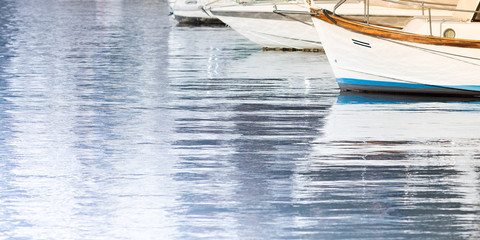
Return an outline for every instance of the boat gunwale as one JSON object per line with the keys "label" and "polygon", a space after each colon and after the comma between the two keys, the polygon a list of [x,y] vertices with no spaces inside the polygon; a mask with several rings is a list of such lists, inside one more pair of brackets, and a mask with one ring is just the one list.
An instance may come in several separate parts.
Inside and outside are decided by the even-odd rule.
{"label": "boat gunwale", "polygon": [[[349,30],[368,35],[403,41],[419,43],[425,44],[447,46],[469,48],[480,48],[480,40],[461,39],[457,39],[425,35],[399,31],[400,30],[387,29],[385,25],[380,26],[376,26],[373,24],[368,24],[350,19],[334,14],[330,11],[325,9],[310,8],[313,17]],[[395,28],[394,26],[389,28]]]}

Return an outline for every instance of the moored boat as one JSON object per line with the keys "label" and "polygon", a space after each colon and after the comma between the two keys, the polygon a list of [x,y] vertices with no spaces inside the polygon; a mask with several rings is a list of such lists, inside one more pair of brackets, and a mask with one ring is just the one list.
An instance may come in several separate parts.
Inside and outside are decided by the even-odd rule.
{"label": "moored boat", "polygon": [[[206,23],[219,24],[223,23],[219,19],[208,12],[204,7],[213,4],[220,4],[220,0],[178,0],[174,1],[170,0],[169,3],[170,10],[176,20],[181,23]],[[231,1],[227,1],[227,4],[230,5],[235,2]],[[226,2],[222,2],[223,4]]]}
{"label": "moored boat", "polygon": [[438,9],[455,12],[449,17],[436,17],[429,15],[414,17],[403,26],[390,26],[373,22],[358,21],[337,15],[330,11],[312,7],[313,20],[338,83],[341,90],[346,91],[359,91],[459,95],[480,95],[480,79],[477,75],[480,71],[480,13],[475,11],[480,7],[478,0],[460,0],[457,5],[453,8],[440,4],[404,0],[400,1],[388,0],[396,3],[423,6],[430,13]]}
{"label": "moored boat", "polygon": [[[252,2],[248,3],[226,6],[216,6],[211,8],[210,12],[236,31],[253,42],[267,49],[277,49],[318,50],[323,49],[320,39],[313,24],[308,7],[303,0],[299,1],[287,1],[283,2],[273,1]],[[386,4],[381,4],[376,0],[369,0],[377,2],[371,4],[370,10],[370,19],[375,20],[389,21],[387,22],[392,25],[402,25],[414,16],[419,15],[423,15],[421,9],[403,8],[393,8]],[[363,2],[359,0],[348,0],[337,13],[356,19],[364,19],[365,15]],[[316,3],[319,7],[328,9],[335,7],[336,1],[328,0],[316,1]],[[444,16],[451,14],[445,11],[438,11],[433,14]]]}
{"label": "moored boat", "polygon": [[[228,6],[212,7],[209,11],[237,32],[255,43],[267,49],[296,49],[300,50],[307,49],[322,49],[321,43],[313,25],[310,15],[308,13],[308,9],[304,3],[295,1],[285,2],[264,1],[260,2]],[[293,13],[285,13],[286,10]]]}

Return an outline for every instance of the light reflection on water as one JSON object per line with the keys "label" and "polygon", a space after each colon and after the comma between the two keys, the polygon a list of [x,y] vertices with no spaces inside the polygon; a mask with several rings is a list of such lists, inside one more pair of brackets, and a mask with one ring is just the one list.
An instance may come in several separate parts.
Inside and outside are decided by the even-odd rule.
{"label": "light reflection on water", "polygon": [[[431,238],[477,238],[479,223],[478,213],[479,209],[478,148],[478,132],[475,128],[480,108],[479,99],[469,99],[435,98],[341,93],[326,119],[324,135],[315,140],[315,148],[299,175],[308,181],[303,182],[301,191],[305,197],[311,199],[317,197],[311,195],[312,189],[329,188],[332,182],[336,183],[335,188],[341,189],[333,194],[329,191],[325,192],[330,200],[330,204],[351,202],[349,211],[333,208],[333,214],[340,212],[349,218],[338,222],[330,228],[346,227],[357,224],[360,216],[364,225],[359,226],[377,233],[379,238],[404,237]],[[361,232],[357,236],[369,237],[372,235]]]}
{"label": "light reflection on water", "polygon": [[477,99],[436,99],[339,93],[325,55],[318,53],[292,52],[265,52],[228,28],[180,26],[168,18],[166,3],[154,1],[6,1],[0,2],[0,128],[0,238],[51,239],[263,239],[408,238],[466,239],[479,237],[478,132],[476,126],[480,108]]}

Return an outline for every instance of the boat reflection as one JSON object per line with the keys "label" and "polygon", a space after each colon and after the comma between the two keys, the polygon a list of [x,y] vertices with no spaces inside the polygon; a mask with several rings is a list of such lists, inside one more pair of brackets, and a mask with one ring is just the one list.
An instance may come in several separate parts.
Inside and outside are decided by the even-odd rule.
{"label": "boat reflection", "polygon": [[473,144],[479,143],[477,126],[480,113],[480,100],[473,98],[443,98],[423,96],[391,95],[348,93],[341,93],[337,98],[337,102],[332,108],[325,129],[325,137],[320,141],[339,146],[358,149],[366,153],[371,150],[364,147],[374,145],[380,149],[392,148],[398,151],[403,148],[412,150],[413,144],[423,149],[430,149],[443,151],[442,147],[471,148]]}
{"label": "boat reflection", "polygon": [[[291,195],[292,175],[297,163],[307,157],[312,148],[312,141],[321,134],[325,119],[335,98],[329,96],[319,97],[308,93],[308,89],[295,88],[287,89],[297,80],[281,79],[224,79],[215,81],[205,80],[193,87],[210,84],[210,88],[200,98],[197,91],[180,91],[184,105],[176,105],[176,134],[179,138],[174,142],[173,151],[180,157],[177,164],[178,172],[175,176],[175,181],[183,186],[182,191],[178,193],[178,204],[182,210],[181,215],[188,219],[188,225],[180,225],[179,229],[187,235],[206,229],[216,235],[229,236],[236,234],[246,239],[278,237],[286,233],[282,227],[296,219],[288,211],[296,211],[288,201]],[[282,93],[275,96],[271,94],[272,89],[283,89]],[[245,84],[255,85],[255,90],[249,91]],[[183,89],[188,89],[189,81],[184,81]],[[203,225],[206,219],[210,221],[207,227]]]}
{"label": "boat reflection", "polygon": [[[345,232],[334,237],[387,238],[443,238],[450,232],[467,232],[471,229],[478,229],[478,222],[480,186],[478,173],[480,153],[478,149],[479,142],[478,120],[480,116],[480,103],[478,99],[450,98],[443,99],[417,96],[399,96],[371,94],[341,93],[330,110],[322,135],[315,141],[311,155],[298,165],[294,174],[295,190],[292,195],[296,199],[302,199],[303,207],[318,210],[319,225],[326,231],[341,227]],[[356,231],[368,225],[368,231]]]}
{"label": "boat reflection", "polygon": [[[174,118],[175,139],[170,152],[177,157],[174,185],[182,186],[176,197],[178,231],[184,234],[181,238],[188,238],[198,232],[206,232],[205,237],[217,239],[268,239],[299,235],[283,228],[297,220],[289,213],[300,210],[291,207],[289,200],[292,193],[292,175],[297,163],[308,157],[312,149],[312,142],[322,134],[325,118],[336,99],[336,85],[325,57],[316,53],[292,52],[287,53],[262,51],[256,46],[244,40],[229,29],[222,29],[221,33],[231,37],[232,41],[216,40],[214,49],[211,42],[191,36],[198,33],[217,33],[219,29],[205,27],[188,32],[176,26],[172,31],[169,49],[169,76],[172,80],[171,88],[176,97],[170,105]],[[313,68],[304,62],[316,62],[322,68]],[[209,50],[192,53],[193,48]],[[179,36],[186,36],[183,40],[175,40]],[[328,78],[318,78],[319,74]]]}

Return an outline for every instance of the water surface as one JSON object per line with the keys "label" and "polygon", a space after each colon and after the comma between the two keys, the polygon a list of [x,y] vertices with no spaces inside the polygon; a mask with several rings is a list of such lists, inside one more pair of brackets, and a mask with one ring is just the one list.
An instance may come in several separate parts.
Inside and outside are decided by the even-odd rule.
{"label": "water surface", "polygon": [[169,17],[166,3],[159,1],[53,1],[22,1],[4,0],[0,5],[0,238],[7,239],[406,239],[479,239],[479,142],[480,101],[476,99],[452,99],[340,93],[325,55],[321,53],[265,51],[224,26],[181,26]]}

